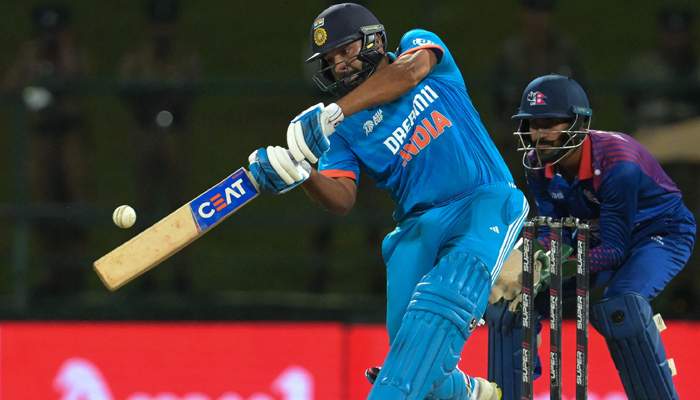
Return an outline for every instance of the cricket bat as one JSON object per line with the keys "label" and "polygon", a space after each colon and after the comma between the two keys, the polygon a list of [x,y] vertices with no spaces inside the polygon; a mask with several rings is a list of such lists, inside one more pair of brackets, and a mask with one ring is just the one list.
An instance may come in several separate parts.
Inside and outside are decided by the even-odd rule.
{"label": "cricket bat", "polygon": [[109,290],[114,291],[167,259],[198,238],[260,194],[257,185],[246,168],[241,168],[221,182],[101,258],[94,263],[94,268],[104,284]]}

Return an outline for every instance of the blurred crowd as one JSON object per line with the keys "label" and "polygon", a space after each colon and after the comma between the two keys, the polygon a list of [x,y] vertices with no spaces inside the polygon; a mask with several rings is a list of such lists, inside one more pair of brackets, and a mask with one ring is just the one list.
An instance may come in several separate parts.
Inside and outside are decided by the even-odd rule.
{"label": "blurred crowd", "polygon": [[[43,87],[41,82],[71,80],[91,77],[89,52],[78,43],[72,30],[70,8],[59,3],[36,7],[31,15],[35,36],[27,41],[4,78],[3,91],[10,95],[20,95],[25,103],[30,122],[29,153],[29,176],[32,202],[40,204],[54,203],[78,204],[92,201],[91,135],[86,125],[86,110],[78,96],[60,88]],[[146,3],[147,40],[122,57],[117,75],[126,82],[160,83],[165,87],[143,91],[127,91],[122,95],[133,114],[133,131],[129,133],[132,150],[133,179],[137,195],[134,205],[146,218],[140,218],[139,224],[143,229],[189,200],[184,182],[187,178],[186,145],[188,120],[195,93],[181,89],[173,90],[171,85],[189,82],[201,77],[202,69],[199,55],[182,47],[177,38],[179,2],[171,0],[159,0]],[[85,253],[85,227],[74,221],[49,220],[36,223],[36,235],[40,243],[43,268],[41,284],[36,291],[43,295],[61,295],[84,288],[86,267],[76,255]],[[184,268],[184,257],[179,257],[175,267],[173,288],[184,293],[190,284]],[[139,281],[144,290],[153,290],[152,275]]]}
{"label": "blurred crowd", "polygon": [[[76,40],[70,7],[58,4],[37,6],[32,12],[33,34],[15,55],[9,69],[1,72],[3,98],[20,98],[25,106],[29,127],[28,172],[31,203],[39,205],[64,204],[88,204],[95,201],[94,191],[92,135],[83,99],[56,82],[93,77],[92,52]],[[197,93],[193,85],[185,85],[203,77],[202,57],[194,50],[188,49],[177,39],[182,5],[176,0],[155,0],[144,3],[144,25],[147,30],[146,40],[124,54],[114,74],[125,82],[151,83],[149,89],[124,91],[120,98],[132,114],[132,129],[128,134],[132,148],[132,178],[137,196],[133,206],[147,217],[139,219],[137,229],[142,230],[194,197],[187,184],[190,168],[186,155],[190,142],[190,119]],[[690,10],[665,8],[657,12],[656,46],[643,54],[632,55],[621,81],[630,82],[623,94],[624,119],[630,135],[655,127],[670,135],[675,125],[700,118],[700,63],[697,39],[694,35],[696,15]],[[575,78],[585,89],[593,79],[587,68],[588,60],[572,36],[555,20],[556,0],[521,0],[519,32],[502,42],[491,69],[495,85],[491,92],[495,119],[488,124],[500,134],[492,136],[512,172],[519,187],[526,187],[522,166],[522,155],[515,151],[515,138],[500,132],[513,132],[517,127],[510,118],[518,106],[523,87],[535,77],[554,72]],[[31,292],[37,296],[60,296],[84,290],[86,274],[92,273],[76,255],[87,251],[86,226],[80,223],[50,218],[37,218],[31,231],[37,243],[40,279]],[[327,293],[334,276],[328,265],[332,262],[334,231],[333,225],[321,224],[312,235],[314,256],[309,266],[310,278],[301,289],[311,293]],[[378,296],[384,293],[384,267],[378,242],[385,233],[380,225],[370,220],[363,225],[367,257],[355,273],[365,274],[369,282],[364,291]],[[697,288],[700,283],[700,261],[694,256],[687,267],[669,287],[675,303],[666,305],[678,317],[689,311],[700,317]],[[172,261],[171,282],[161,287],[147,274],[136,283],[142,292],[171,291],[183,294],[191,292],[192,259],[185,252]],[[700,171],[697,160],[676,159],[666,161],[664,167],[688,199],[700,199],[693,178]],[[370,178],[362,177],[358,205],[370,215],[377,209],[378,199]],[[700,203],[686,204],[698,216]],[[592,109],[596,110],[595,89],[592,98]],[[318,92],[320,102],[328,99]]]}

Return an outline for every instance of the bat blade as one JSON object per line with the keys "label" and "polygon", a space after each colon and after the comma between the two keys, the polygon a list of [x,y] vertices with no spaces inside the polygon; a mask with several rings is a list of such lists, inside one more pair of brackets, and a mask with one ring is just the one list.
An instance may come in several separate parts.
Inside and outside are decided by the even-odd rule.
{"label": "bat blade", "polygon": [[218,184],[101,258],[94,263],[94,268],[108,290],[114,291],[167,259],[195,240],[253,199],[259,194],[257,186],[247,170],[241,168]]}

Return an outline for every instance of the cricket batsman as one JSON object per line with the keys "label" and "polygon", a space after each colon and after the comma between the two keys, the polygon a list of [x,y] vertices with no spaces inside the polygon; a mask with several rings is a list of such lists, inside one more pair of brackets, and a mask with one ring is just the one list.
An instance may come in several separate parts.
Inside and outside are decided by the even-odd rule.
{"label": "cricket batsman", "polygon": [[[307,194],[324,209],[345,216],[355,204],[360,169],[376,180],[378,188],[386,189],[397,207],[393,216],[399,225],[384,239],[382,253],[387,267],[387,326],[391,347],[381,369],[370,369],[367,374],[373,386],[368,398],[375,400],[424,399],[499,400],[501,390],[484,379],[468,377],[456,367],[466,342],[484,313],[491,289],[530,209],[522,192],[514,186],[511,175],[486,131],[468,95],[462,76],[448,48],[436,34],[421,29],[411,30],[401,38],[396,53],[387,52],[387,32],[372,13],[358,4],[347,3],[331,6],[314,19],[311,30],[312,56],[306,61],[321,63],[315,80],[322,89],[339,95],[336,103],[314,105],[293,119],[288,130],[289,151],[280,147],[262,148],[251,154],[251,172],[262,188],[278,194],[300,184]],[[318,171],[308,166],[318,160]],[[463,355],[468,362],[471,356],[468,350]]]}
{"label": "cricket batsman", "polygon": [[[537,78],[524,90],[519,112],[511,118],[522,121],[517,132],[529,186],[536,201],[538,215],[554,218],[571,217],[590,221],[591,231],[590,256],[590,284],[592,288],[607,284],[602,299],[591,305],[591,325],[604,337],[628,399],[678,399],[664,347],[649,304],[685,265],[693,249],[696,233],[694,217],[684,204],[680,191],[649,152],[633,139],[625,134],[590,129],[592,113],[586,94],[578,83],[568,77],[552,74]],[[515,300],[500,306],[489,306],[486,319],[489,325],[489,378],[503,386],[504,400],[521,400],[521,322],[515,312],[521,288],[522,252],[514,250],[495,285],[489,302],[497,304],[504,300]],[[541,295],[535,298],[536,313],[544,320],[549,314],[548,296]],[[549,227],[542,227],[538,240],[549,249]],[[575,282],[564,282],[564,296],[575,294]],[[570,244],[575,231],[563,234],[564,244]]]}

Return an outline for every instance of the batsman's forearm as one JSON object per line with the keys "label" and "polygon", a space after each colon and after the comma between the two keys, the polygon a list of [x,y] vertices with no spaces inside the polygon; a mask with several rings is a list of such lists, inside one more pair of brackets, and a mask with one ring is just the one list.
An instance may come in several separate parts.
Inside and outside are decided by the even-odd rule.
{"label": "batsman's forearm", "polygon": [[[317,170],[313,169],[308,179],[303,182],[301,186],[308,196],[315,202],[325,209],[339,215],[347,215],[355,204],[356,196],[356,189],[354,181],[347,178],[334,179],[320,174]],[[348,182],[341,182],[341,180]]]}
{"label": "batsman's forearm", "polygon": [[[336,102],[341,108],[345,117],[349,116],[372,107],[380,105],[395,100],[416,86],[405,80],[398,79],[393,76],[382,79],[381,75],[376,81],[372,75],[365,84],[361,85],[352,92]],[[371,86],[371,82],[379,82],[378,86]]]}
{"label": "batsman's forearm", "polygon": [[411,90],[423,80],[435,63],[435,55],[427,49],[404,57],[391,64],[379,69],[361,85],[337,102],[343,111],[344,116],[348,117],[360,111],[395,100]]}

